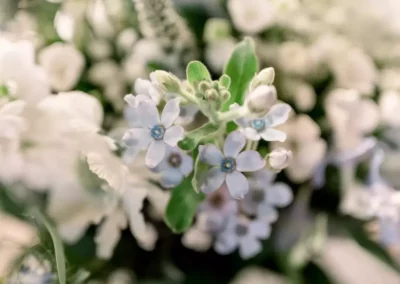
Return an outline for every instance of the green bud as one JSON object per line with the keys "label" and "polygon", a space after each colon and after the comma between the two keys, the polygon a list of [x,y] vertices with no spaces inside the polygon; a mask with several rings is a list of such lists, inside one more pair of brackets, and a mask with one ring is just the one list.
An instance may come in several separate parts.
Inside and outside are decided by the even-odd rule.
{"label": "green bud", "polygon": [[255,90],[258,86],[267,85],[272,85],[273,82],[275,77],[275,73],[274,68],[270,67],[268,68],[266,68],[261,71],[255,76],[250,85],[250,89],[253,90]]}
{"label": "green bud", "polygon": [[217,81],[213,81],[212,84],[212,88],[216,90],[219,90],[220,86],[219,82]]}
{"label": "green bud", "polygon": [[213,89],[209,89],[205,94],[205,97],[207,101],[217,101],[218,99],[218,93],[217,91]]}
{"label": "green bud", "polygon": [[150,74],[151,81],[157,84],[158,84],[163,91],[171,93],[179,93],[181,88],[181,82],[177,77],[170,73],[165,71],[159,70],[155,71]]}
{"label": "green bud", "polygon": [[203,81],[199,83],[198,88],[200,92],[204,93],[208,91],[210,88],[211,90],[211,85],[210,83],[206,81]]}
{"label": "green bud", "polygon": [[229,89],[231,82],[231,80],[229,76],[224,74],[224,75],[221,76],[219,80],[220,85],[227,89]]}
{"label": "green bud", "polygon": [[231,96],[229,91],[227,90],[222,90],[220,93],[221,101],[225,103],[225,102],[229,100],[230,96]]}

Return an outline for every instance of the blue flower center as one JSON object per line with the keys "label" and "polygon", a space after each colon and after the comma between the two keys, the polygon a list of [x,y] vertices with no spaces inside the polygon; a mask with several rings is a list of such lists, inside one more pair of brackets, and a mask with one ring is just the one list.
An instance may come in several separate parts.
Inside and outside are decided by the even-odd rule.
{"label": "blue flower center", "polygon": [[165,132],[165,128],[164,127],[160,125],[155,125],[151,130],[151,136],[156,140],[162,140],[164,137]]}
{"label": "blue flower center", "polygon": [[261,131],[265,129],[265,121],[262,119],[258,119],[251,121],[251,124],[250,122],[251,127],[258,131]]}
{"label": "blue flower center", "polygon": [[234,171],[236,168],[236,163],[235,159],[228,157],[229,158],[224,158],[221,163],[221,171],[225,173],[229,173]]}

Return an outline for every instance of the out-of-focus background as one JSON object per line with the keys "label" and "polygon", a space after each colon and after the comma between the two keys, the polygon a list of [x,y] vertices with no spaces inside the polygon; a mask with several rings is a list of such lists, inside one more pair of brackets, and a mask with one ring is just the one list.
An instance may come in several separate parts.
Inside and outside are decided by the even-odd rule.
{"label": "out-of-focus background", "polygon": [[[396,0],[0,0],[0,283],[62,283],[60,272],[66,277],[65,283],[150,284],[195,283],[270,284],[290,283],[301,284],[400,284],[400,2]],[[217,253],[215,235],[203,221],[207,213],[218,219],[222,213],[208,210],[213,198],[197,201],[194,222],[187,231],[179,234],[173,233],[165,222],[165,211],[173,190],[160,187],[159,177],[143,166],[144,155],[129,162],[129,150],[120,142],[123,134],[131,125],[132,113],[124,100],[126,94],[141,94],[151,72],[162,69],[185,80],[186,64],[193,60],[202,61],[208,68],[213,79],[218,79],[237,44],[247,37],[252,38],[260,70],[273,66],[278,99],[291,105],[292,111],[288,121],[279,128],[287,134],[287,141],[262,144],[259,151],[280,151],[281,147],[291,151],[289,163],[277,159],[272,180],[265,184],[269,237],[258,244],[254,255],[246,258],[242,250],[224,255]],[[192,129],[205,119],[189,106],[180,113],[179,120],[186,130]],[[129,172],[129,185],[135,193],[115,191],[121,176]],[[240,214],[248,214],[240,201],[230,201],[238,203]]]}

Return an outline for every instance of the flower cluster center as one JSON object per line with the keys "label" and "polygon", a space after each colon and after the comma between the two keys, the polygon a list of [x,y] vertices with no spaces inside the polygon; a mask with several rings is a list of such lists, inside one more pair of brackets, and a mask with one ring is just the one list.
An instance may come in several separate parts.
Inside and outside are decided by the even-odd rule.
{"label": "flower cluster center", "polygon": [[251,120],[251,124],[250,122],[252,128],[258,131],[261,131],[265,129],[265,121],[262,119],[256,119],[252,121]]}
{"label": "flower cluster center", "polygon": [[263,190],[257,189],[258,190],[253,190],[251,194],[251,198],[253,202],[258,203],[262,203],[260,202],[264,201],[265,197],[265,192]]}
{"label": "flower cluster center", "polygon": [[178,153],[174,153],[170,154],[170,155],[168,159],[168,162],[171,166],[175,168],[179,168],[181,166],[182,162],[182,158],[180,154]]}
{"label": "flower cluster center", "polygon": [[246,235],[248,231],[248,227],[246,225],[242,224],[237,224],[235,230],[236,234],[239,236],[244,236]]}
{"label": "flower cluster center", "polygon": [[224,158],[221,163],[221,171],[225,173],[229,173],[233,172],[236,168],[236,163],[235,159],[228,157],[226,158]]}
{"label": "flower cluster center", "polygon": [[156,140],[162,140],[164,137],[165,132],[165,128],[164,127],[160,125],[155,125],[151,130],[151,136]]}

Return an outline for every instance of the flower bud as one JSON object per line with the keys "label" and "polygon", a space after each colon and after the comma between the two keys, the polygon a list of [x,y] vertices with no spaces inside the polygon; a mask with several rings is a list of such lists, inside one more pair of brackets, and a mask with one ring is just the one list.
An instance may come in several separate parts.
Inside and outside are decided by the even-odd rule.
{"label": "flower bud", "polygon": [[217,91],[213,89],[209,89],[206,93],[205,96],[206,100],[211,101],[216,101],[218,98],[218,93]]}
{"label": "flower bud", "polygon": [[178,93],[180,92],[181,84],[180,80],[175,76],[172,74],[165,71],[159,70],[155,71],[150,74],[151,81],[155,83],[164,91],[170,93]]}
{"label": "flower bud", "polygon": [[269,86],[263,85],[258,87],[253,91],[246,97],[245,104],[248,108],[251,113],[258,114],[260,115],[266,113],[271,107],[271,106],[275,104],[277,99],[277,92],[275,87],[273,86]]}
{"label": "flower bud", "polygon": [[229,91],[227,90],[222,90],[220,93],[222,103],[223,102],[225,102],[229,100],[230,96],[231,96]]}
{"label": "flower bud", "polygon": [[274,68],[270,67],[268,68],[266,68],[261,71],[255,76],[250,85],[250,90],[255,90],[258,86],[265,85],[272,85],[273,82],[275,77],[275,73]]}
{"label": "flower bud", "polygon": [[203,81],[199,83],[198,88],[200,91],[204,93],[211,88],[211,84],[210,83],[206,81]]}
{"label": "flower bud", "polygon": [[292,152],[289,150],[282,148],[277,148],[270,153],[267,158],[267,162],[270,168],[276,171],[280,171],[288,166],[289,163],[292,158]]}

